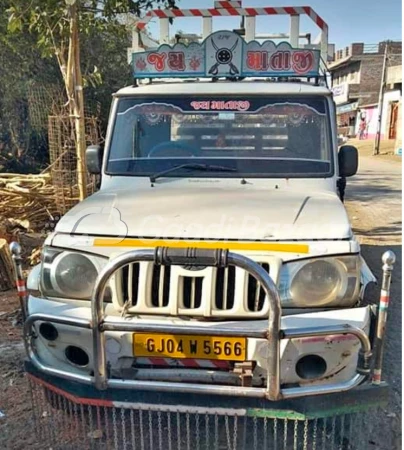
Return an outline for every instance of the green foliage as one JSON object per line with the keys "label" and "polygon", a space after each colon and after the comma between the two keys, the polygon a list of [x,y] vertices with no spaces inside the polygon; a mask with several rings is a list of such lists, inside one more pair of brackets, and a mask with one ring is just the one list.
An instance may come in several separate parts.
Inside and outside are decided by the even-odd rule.
{"label": "green foliage", "polygon": [[102,128],[105,132],[113,93],[132,82],[132,71],[127,59],[127,47],[131,44],[125,27],[120,25],[123,32],[117,33],[107,29],[100,32],[93,32],[87,35],[81,37],[81,57],[85,84],[85,100],[88,110],[93,105],[100,104],[100,116]]}
{"label": "green foliage", "polygon": [[[31,84],[64,86],[61,71],[67,62],[69,35],[69,9],[66,0],[0,0],[0,100],[0,169],[5,160],[9,161],[11,156],[12,166],[24,156],[24,160],[46,161],[46,140],[33,131],[29,124],[27,92]],[[81,51],[81,63],[84,81],[86,109],[98,103],[101,107],[101,121],[105,130],[112,93],[131,82],[131,70],[127,62],[127,49],[130,45],[130,32],[123,22],[124,15],[131,14],[136,17],[145,14],[146,10],[159,6],[167,8],[176,8],[175,0],[159,0],[155,1],[141,0],[77,0]]]}
{"label": "green foliage", "polygon": [[9,25],[6,11],[10,5],[9,0],[0,0],[0,170],[21,171],[25,167],[34,168],[46,163],[46,138],[29,126],[28,93],[30,86],[36,83],[47,85],[55,84],[60,81],[59,69],[53,60],[45,60],[41,58],[41,54],[33,43],[32,36],[27,33],[20,33],[10,34],[7,30]]}
{"label": "green foliage", "polygon": [[[37,34],[37,46],[41,49],[43,56],[50,56],[66,50],[69,33],[69,10],[65,0],[32,0],[28,2],[24,0],[10,0],[11,5],[8,10],[9,18],[9,32],[20,32],[25,29]],[[120,32],[121,24],[120,17],[125,14],[131,14],[138,17],[146,10],[159,6],[166,8],[176,8],[175,0],[158,0],[154,1],[144,0],[76,0],[79,13],[79,29],[81,35],[89,35],[95,32],[113,31]]]}

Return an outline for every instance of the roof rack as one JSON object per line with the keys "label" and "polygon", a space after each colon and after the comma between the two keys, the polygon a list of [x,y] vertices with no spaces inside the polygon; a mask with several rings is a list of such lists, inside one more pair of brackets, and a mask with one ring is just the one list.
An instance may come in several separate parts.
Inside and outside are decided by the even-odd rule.
{"label": "roof rack", "polygon": [[320,31],[319,37],[304,47],[314,49],[319,49],[321,53],[321,59],[327,62],[328,52],[328,25],[310,6],[282,7],[249,7],[243,8],[242,1],[214,1],[214,8],[180,9],[155,9],[149,12],[137,22],[133,32],[131,53],[134,53],[145,50],[141,43],[140,34],[146,27],[149,22],[154,18],[158,18],[160,23],[160,33],[159,44],[170,44],[170,21],[181,18],[188,17],[196,18],[202,20],[202,38],[205,39],[212,34],[213,28],[213,18],[223,16],[240,16],[244,22],[244,40],[248,42],[261,38],[256,33],[256,17],[261,16],[290,15],[290,24],[289,33],[274,34],[270,37],[276,39],[280,38],[285,39],[289,38],[290,45],[295,48],[299,48],[299,41],[300,37],[306,37],[307,34],[300,35],[300,16],[307,16],[316,24]]}
{"label": "roof rack", "polygon": [[[328,25],[309,7],[276,7],[242,8],[242,1],[215,1],[215,8],[203,9],[176,9],[164,10],[158,9],[151,11],[137,23],[133,36],[133,45],[131,59],[133,66],[135,79],[207,77],[231,79],[235,81],[248,77],[269,78],[283,77],[314,79],[316,85],[324,74],[325,81],[326,63],[328,52]],[[187,46],[179,42],[170,47],[170,20],[181,17],[193,17],[202,19],[203,25],[202,42],[193,42]],[[262,37],[256,34],[256,16],[269,15],[285,14],[290,16],[290,34],[270,35],[277,39],[284,39],[278,45],[271,41],[262,41]],[[243,18],[242,28],[232,31],[218,31],[212,34],[212,18],[218,16],[239,16]],[[158,48],[154,45],[148,48],[144,44],[143,31],[153,16],[160,20],[160,39]],[[300,18],[302,14],[308,15],[321,30],[318,44],[312,44],[310,34],[300,34]],[[300,45],[299,39],[302,37],[308,40],[308,44]],[[284,40],[289,37],[289,42]]]}

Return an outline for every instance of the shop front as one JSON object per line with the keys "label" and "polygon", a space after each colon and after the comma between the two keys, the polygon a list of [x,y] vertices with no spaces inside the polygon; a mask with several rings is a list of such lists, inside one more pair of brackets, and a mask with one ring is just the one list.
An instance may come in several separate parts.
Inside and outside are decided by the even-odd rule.
{"label": "shop front", "polygon": [[345,137],[355,137],[356,133],[357,120],[358,116],[358,102],[354,102],[346,104],[337,106],[337,116],[338,130],[338,134]]}

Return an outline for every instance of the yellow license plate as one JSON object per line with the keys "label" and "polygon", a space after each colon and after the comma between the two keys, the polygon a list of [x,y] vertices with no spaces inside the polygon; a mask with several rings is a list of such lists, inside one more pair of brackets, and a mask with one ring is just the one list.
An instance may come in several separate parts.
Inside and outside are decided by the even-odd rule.
{"label": "yellow license plate", "polygon": [[181,359],[186,358],[218,360],[246,361],[246,338],[185,335],[156,334],[144,333],[133,333],[133,348],[134,356],[139,357],[156,357],[177,358]]}

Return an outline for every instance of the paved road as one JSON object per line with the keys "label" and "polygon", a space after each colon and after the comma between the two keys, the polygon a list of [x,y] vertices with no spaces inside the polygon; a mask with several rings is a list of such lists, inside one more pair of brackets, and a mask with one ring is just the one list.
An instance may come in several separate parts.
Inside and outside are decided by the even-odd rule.
{"label": "paved road", "polygon": [[[358,175],[349,180],[347,189],[346,202],[355,232],[359,237],[363,255],[376,277],[381,281],[381,256],[387,249],[391,249],[396,253],[397,261],[393,275],[392,296],[387,325],[387,339],[385,348],[384,377],[391,387],[391,397],[389,406],[379,414],[375,414],[372,418],[373,435],[369,443],[369,449],[388,450],[401,448],[402,356],[401,352],[402,342],[402,283],[401,222],[402,216],[401,195],[402,173],[401,164],[376,157],[361,157]],[[371,292],[372,300],[377,300],[379,290],[375,289]]]}

